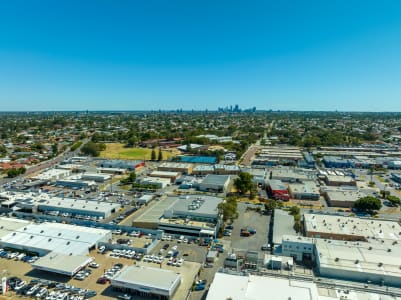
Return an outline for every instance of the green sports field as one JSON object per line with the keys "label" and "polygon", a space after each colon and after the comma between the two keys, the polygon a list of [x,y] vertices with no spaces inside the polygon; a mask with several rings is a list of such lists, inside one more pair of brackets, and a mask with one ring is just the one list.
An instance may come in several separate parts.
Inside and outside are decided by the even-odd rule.
{"label": "green sports field", "polygon": [[[151,149],[145,148],[127,148],[124,144],[118,143],[106,143],[106,149],[100,153],[100,158],[117,159],[121,159],[142,160],[151,160]],[[174,156],[174,154],[168,151],[162,150],[164,160],[170,157]],[[156,158],[158,154],[158,149],[156,149]]]}

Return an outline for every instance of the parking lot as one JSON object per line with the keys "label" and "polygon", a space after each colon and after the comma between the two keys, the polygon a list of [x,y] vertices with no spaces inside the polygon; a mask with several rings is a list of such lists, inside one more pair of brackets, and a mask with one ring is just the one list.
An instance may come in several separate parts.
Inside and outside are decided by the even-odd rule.
{"label": "parking lot", "polygon": [[[231,247],[237,249],[246,249],[256,251],[260,251],[262,245],[267,243],[268,231],[269,230],[270,216],[268,215],[263,215],[258,212],[251,210],[247,210],[247,207],[254,207],[256,206],[243,203],[238,203],[238,210],[239,216],[237,220],[235,220],[233,224],[234,228],[232,231],[231,240],[232,242]],[[240,236],[240,232],[241,228],[248,228],[251,227],[256,230],[256,234],[246,237]]]}

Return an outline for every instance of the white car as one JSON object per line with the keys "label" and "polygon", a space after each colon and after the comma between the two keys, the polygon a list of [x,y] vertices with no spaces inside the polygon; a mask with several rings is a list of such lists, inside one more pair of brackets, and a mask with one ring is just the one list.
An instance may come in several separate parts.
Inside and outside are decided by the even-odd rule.
{"label": "white car", "polygon": [[98,268],[99,266],[99,264],[95,262],[91,262],[89,265],[89,267],[94,268]]}

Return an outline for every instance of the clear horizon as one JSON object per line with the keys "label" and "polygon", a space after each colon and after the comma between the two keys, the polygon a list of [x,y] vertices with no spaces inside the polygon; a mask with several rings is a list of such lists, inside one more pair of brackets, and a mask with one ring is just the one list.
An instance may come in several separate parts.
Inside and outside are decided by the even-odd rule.
{"label": "clear horizon", "polygon": [[150,0],[145,2],[117,1],[24,1],[0,2],[0,25],[4,30],[0,32],[0,111],[130,111],[209,110],[237,104],[242,108],[255,107],[260,110],[288,111],[390,112],[401,111],[401,1],[391,1],[298,1],[281,2],[273,1],[207,1],[199,2]]}

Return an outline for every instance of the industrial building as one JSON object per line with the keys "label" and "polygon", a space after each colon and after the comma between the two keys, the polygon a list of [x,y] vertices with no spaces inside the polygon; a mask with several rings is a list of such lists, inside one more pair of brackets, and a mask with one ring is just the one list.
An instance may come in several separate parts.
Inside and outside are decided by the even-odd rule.
{"label": "industrial building", "polygon": [[[209,164],[214,164],[217,162],[217,158],[214,156],[189,156],[185,155],[183,156],[179,156],[179,158],[181,162],[190,163]],[[183,147],[187,146],[185,145],[181,146]],[[193,150],[192,146],[191,147]],[[206,147],[207,149],[207,146]]]}
{"label": "industrial building", "polygon": [[193,164],[189,163],[185,163],[169,162],[165,162],[158,166],[157,170],[159,171],[178,172],[182,174],[188,175],[192,173],[193,168]]}
{"label": "industrial building", "polygon": [[335,215],[313,214],[304,214],[304,229],[307,237],[353,241],[367,241],[371,239],[387,241],[391,243],[395,241],[401,243],[401,225],[394,221],[389,221],[374,219],[369,219],[353,217],[347,217]]}
{"label": "industrial building", "polygon": [[79,179],[82,177],[78,176],[75,176],[67,178],[58,180],[55,183],[56,186],[68,188],[73,189],[89,189],[96,190],[99,188],[98,187],[95,181],[91,181],[83,180]]}
{"label": "industrial building", "polygon": [[220,175],[208,174],[204,179],[199,185],[199,190],[202,191],[223,193],[227,192],[229,187],[230,187],[231,181],[231,176],[229,175]]}
{"label": "industrial building", "polygon": [[293,216],[288,214],[288,212],[280,209],[274,209],[273,221],[273,235],[272,239],[273,243],[273,247],[274,251],[276,251],[280,252],[282,250],[275,250],[277,249],[281,246],[283,238],[283,236],[290,235],[296,235],[296,233],[294,229],[294,218]]}
{"label": "industrial building", "polygon": [[355,179],[350,176],[338,175],[329,175],[329,174],[325,176],[325,183],[329,186],[356,186],[356,182]]}
{"label": "industrial building", "polygon": [[274,254],[281,255],[289,257],[293,257],[295,261],[306,263],[311,263],[314,259],[314,239],[306,237],[291,235],[282,235],[281,247],[274,247]]}
{"label": "industrial building", "polygon": [[97,246],[99,242],[106,242],[112,238],[111,231],[102,229],[85,227],[59,223],[34,223],[23,220],[11,218],[0,218],[0,247],[14,249],[20,252],[33,253],[39,256],[43,256],[51,252],[55,252],[67,255],[88,255],[89,249],[93,249]]}
{"label": "industrial building", "polygon": [[104,218],[108,217],[115,212],[121,207],[119,203],[105,202],[72,198],[53,197],[45,193],[40,193],[4,192],[0,194],[0,198],[13,202],[14,210],[18,210],[33,212],[41,212],[45,213],[50,212],[54,212],[76,214],[90,216],[94,216]]}
{"label": "industrial building", "polygon": [[156,298],[160,300],[168,300],[172,299],[181,282],[181,276],[180,274],[170,270],[140,266],[129,266],[122,269],[111,281],[111,285],[115,288],[125,293],[142,297]]}
{"label": "industrial building", "polygon": [[215,165],[214,166],[215,174],[222,175],[236,175],[240,172],[240,168],[236,165],[231,165],[217,164]]}
{"label": "industrial building", "polygon": [[138,204],[145,205],[152,201],[153,200],[155,196],[151,194],[147,195],[144,195],[142,196],[136,201]]}
{"label": "industrial building", "polygon": [[79,271],[87,266],[94,259],[85,255],[68,255],[60,253],[52,252],[40,258],[31,265],[35,269],[48,272],[55,273],[72,277]]}
{"label": "industrial building", "polygon": [[302,167],[314,169],[316,166],[316,161],[313,156],[314,155],[309,152],[306,151],[302,152],[302,153],[304,157],[304,161],[299,161],[299,165]]}
{"label": "industrial building", "polygon": [[339,241],[329,241],[320,239],[316,239],[315,243],[316,249],[316,263],[321,276],[345,280],[357,281],[382,285],[401,287],[401,247],[397,244],[387,245],[380,242],[361,242]]}
{"label": "industrial building", "polygon": [[171,183],[171,179],[167,178],[151,177],[144,177],[137,180],[140,184],[145,185],[153,185],[160,189],[164,188],[170,185]]}
{"label": "industrial building", "polygon": [[104,182],[111,179],[111,175],[106,174],[94,173],[84,173],[81,175],[81,179],[83,180],[99,182],[103,183]]}
{"label": "industrial building", "polygon": [[32,179],[37,180],[42,180],[53,181],[64,178],[70,175],[71,174],[70,170],[56,169],[51,169],[46,171],[45,171],[33,177],[32,178]]}
{"label": "industrial building", "polygon": [[315,172],[313,172],[306,170],[296,168],[284,167],[274,167],[269,169],[269,179],[280,180],[284,182],[288,182],[292,183],[295,182],[299,182],[310,181],[315,179]]}
{"label": "industrial building", "polygon": [[268,183],[268,187],[267,189],[271,197],[277,200],[283,200],[288,201],[290,197],[289,194],[287,187],[279,180],[269,180]]}
{"label": "industrial building", "polygon": [[328,188],[323,189],[323,194],[329,206],[348,208],[352,208],[354,205],[355,201],[356,201],[361,198],[366,196],[366,194],[362,192],[355,188],[349,189],[338,187],[340,188],[330,187]]}
{"label": "industrial building", "polygon": [[179,233],[197,236],[216,236],[217,233],[221,224],[221,217],[218,209],[218,205],[223,202],[222,198],[203,195],[202,196],[196,195],[183,195],[179,197],[168,197],[171,198],[175,198],[171,205],[165,210],[159,221],[158,228],[167,232],[174,233]]}
{"label": "industrial building", "polygon": [[306,181],[302,183],[290,183],[289,186],[288,190],[291,197],[291,198],[295,199],[304,200],[319,200],[320,196],[320,190],[319,188],[314,181]]}
{"label": "industrial building", "polygon": [[103,168],[123,169],[131,171],[133,171],[138,168],[145,166],[145,162],[141,160],[104,160],[97,163],[98,167]]}
{"label": "industrial building", "polygon": [[[319,300],[318,288],[314,282],[298,281],[296,279],[280,278],[267,276],[226,274],[226,273],[217,272],[207,294],[206,300],[224,300],[228,299],[243,300],[264,300],[268,299],[281,300],[287,300],[291,299],[298,300]],[[341,298],[333,298],[337,300]]]}
{"label": "industrial building", "polygon": [[154,171],[148,176],[152,177],[163,178],[168,178],[172,184],[173,183],[174,183],[178,177],[179,178],[181,175],[181,173],[180,172],[164,171]]}
{"label": "industrial building", "polygon": [[215,170],[213,165],[198,165],[193,168],[193,174],[196,175],[203,175],[214,174]]}

